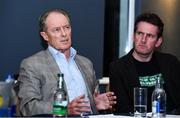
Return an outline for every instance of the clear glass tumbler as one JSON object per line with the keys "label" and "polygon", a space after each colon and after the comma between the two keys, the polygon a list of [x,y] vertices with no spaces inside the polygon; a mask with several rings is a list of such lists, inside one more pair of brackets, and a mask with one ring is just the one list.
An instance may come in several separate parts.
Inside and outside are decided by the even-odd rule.
{"label": "clear glass tumbler", "polygon": [[142,118],[146,117],[147,109],[147,88],[137,87],[135,88],[134,89],[134,117],[138,118]]}

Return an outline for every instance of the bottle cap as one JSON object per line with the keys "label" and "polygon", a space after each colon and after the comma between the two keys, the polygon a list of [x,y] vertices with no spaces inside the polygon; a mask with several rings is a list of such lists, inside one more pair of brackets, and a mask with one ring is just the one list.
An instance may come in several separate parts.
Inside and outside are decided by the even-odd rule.
{"label": "bottle cap", "polygon": [[10,83],[10,82],[14,81],[14,80],[10,74],[9,74],[5,80],[6,83]]}

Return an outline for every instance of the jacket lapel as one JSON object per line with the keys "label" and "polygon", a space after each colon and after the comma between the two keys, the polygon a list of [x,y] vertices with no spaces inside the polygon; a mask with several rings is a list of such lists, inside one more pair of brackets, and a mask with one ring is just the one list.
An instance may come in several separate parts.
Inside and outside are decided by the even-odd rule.
{"label": "jacket lapel", "polygon": [[93,93],[93,87],[91,82],[90,79],[93,79],[89,77],[87,71],[86,73],[85,68],[83,64],[83,63],[79,57],[78,59],[78,55],[76,55],[75,60],[76,63],[83,77],[86,87],[87,91],[91,106],[93,114],[98,114],[98,113],[95,103],[92,93]]}
{"label": "jacket lapel", "polygon": [[61,72],[55,60],[51,54],[48,49],[46,50],[45,51],[45,52],[47,56],[46,58],[47,62],[48,65],[50,66],[48,66],[51,74],[52,72],[54,76],[57,80],[57,74]]}

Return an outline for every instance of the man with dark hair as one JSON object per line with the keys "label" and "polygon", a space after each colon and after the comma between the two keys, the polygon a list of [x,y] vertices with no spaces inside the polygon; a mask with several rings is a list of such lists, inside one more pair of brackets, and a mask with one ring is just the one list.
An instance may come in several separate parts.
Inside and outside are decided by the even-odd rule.
{"label": "man with dark hair", "polygon": [[92,62],[88,58],[79,55],[75,49],[71,46],[72,42],[71,37],[71,27],[69,15],[63,10],[59,9],[53,9],[48,11],[41,15],[39,22],[40,34],[48,46],[46,50],[41,51],[23,60],[20,67],[20,71],[18,79],[19,87],[18,97],[20,101],[20,111],[22,115],[26,116],[30,116],[40,114],[48,114],[52,113],[52,109],[53,95],[57,87],[58,76],[56,75],[59,73],[63,73],[67,92],[69,98],[68,111],[68,115],[79,115],[85,112],[89,112],[94,114],[98,114],[98,110],[102,110],[111,109],[115,102],[116,97],[114,96],[113,92],[109,92],[101,94],[95,93],[95,87],[97,82]]}
{"label": "man with dark hair", "polygon": [[167,102],[166,106],[167,110],[167,113],[179,114],[180,104],[180,94],[178,93],[180,90],[180,63],[176,57],[169,54],[158,52],[157,50],[161,45],[163,41],[163,29],[164,25],[162,21],[159,16],[153,13],[144,13],[137,17],[135,24],[133,37],[134,47],[128,54],[117,60],[112,62],[110,66],[110,89],[114,92],[117,97],[117,103],[115,106],[115,113],[126,113],[133,112],[133,87],[144,87],[148,89],[148,106],[147,111],[151,113],[151,96],[154,89],[156,79],[159,75],[163,77],[164,84],[163,86],[166,92],[167,96]]}

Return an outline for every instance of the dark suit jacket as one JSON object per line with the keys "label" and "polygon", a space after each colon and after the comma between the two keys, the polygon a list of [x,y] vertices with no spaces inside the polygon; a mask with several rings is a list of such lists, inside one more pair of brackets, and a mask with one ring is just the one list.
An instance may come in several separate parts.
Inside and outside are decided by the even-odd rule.
{"label": "dark suit jacket", "polygon": [[[20,100],[20,110],[21,114],[25,116],[29,116],[39,114],[48,114],[52,112],[52,108],[53,94],[57,87],[57,74],[61,72],[60,71],[56,62],[49,51],[48,50],[44,50],[30,57],[23,60],[20,67],[20,71],[18,79],[19,85],[19,91],[18,96]],[[97,112],[92,95],[94,91],[95,87],[96,81],[95,73],[91,61],[84,57],[79,55],[75,55],[75,61],[80,71],[81,72],[88,90],[88,95],[90,96],[90,100],[93,112],[95,113]]]}
{"label": "dark suit jacket", "polygon": [[[115,107],[115,113],[124,113],[133,112],[133,88],[139,86],[140,86],[138,76],[135,65],[134,66],[132,54],[133,50],[131,50],[128,54],[121,58],[111,63],[110,68],[110,89],[115,92],[115,94],[117,97],[117,104]],[[179,95],[180,89],[180,64],[176,57],[172,56],[172,55],[156,52],[155,51],[154,55],[157,59],[160,67],[160,70],[163,75],[166,87],[165,90],[171,96],[167,96],[167,99],[171,98],[172,99],[174,108],[173,109],[169,107],[167,102],[167,111],[169,112],[173,112],[179,109],[180,107],[180,93]]]}

